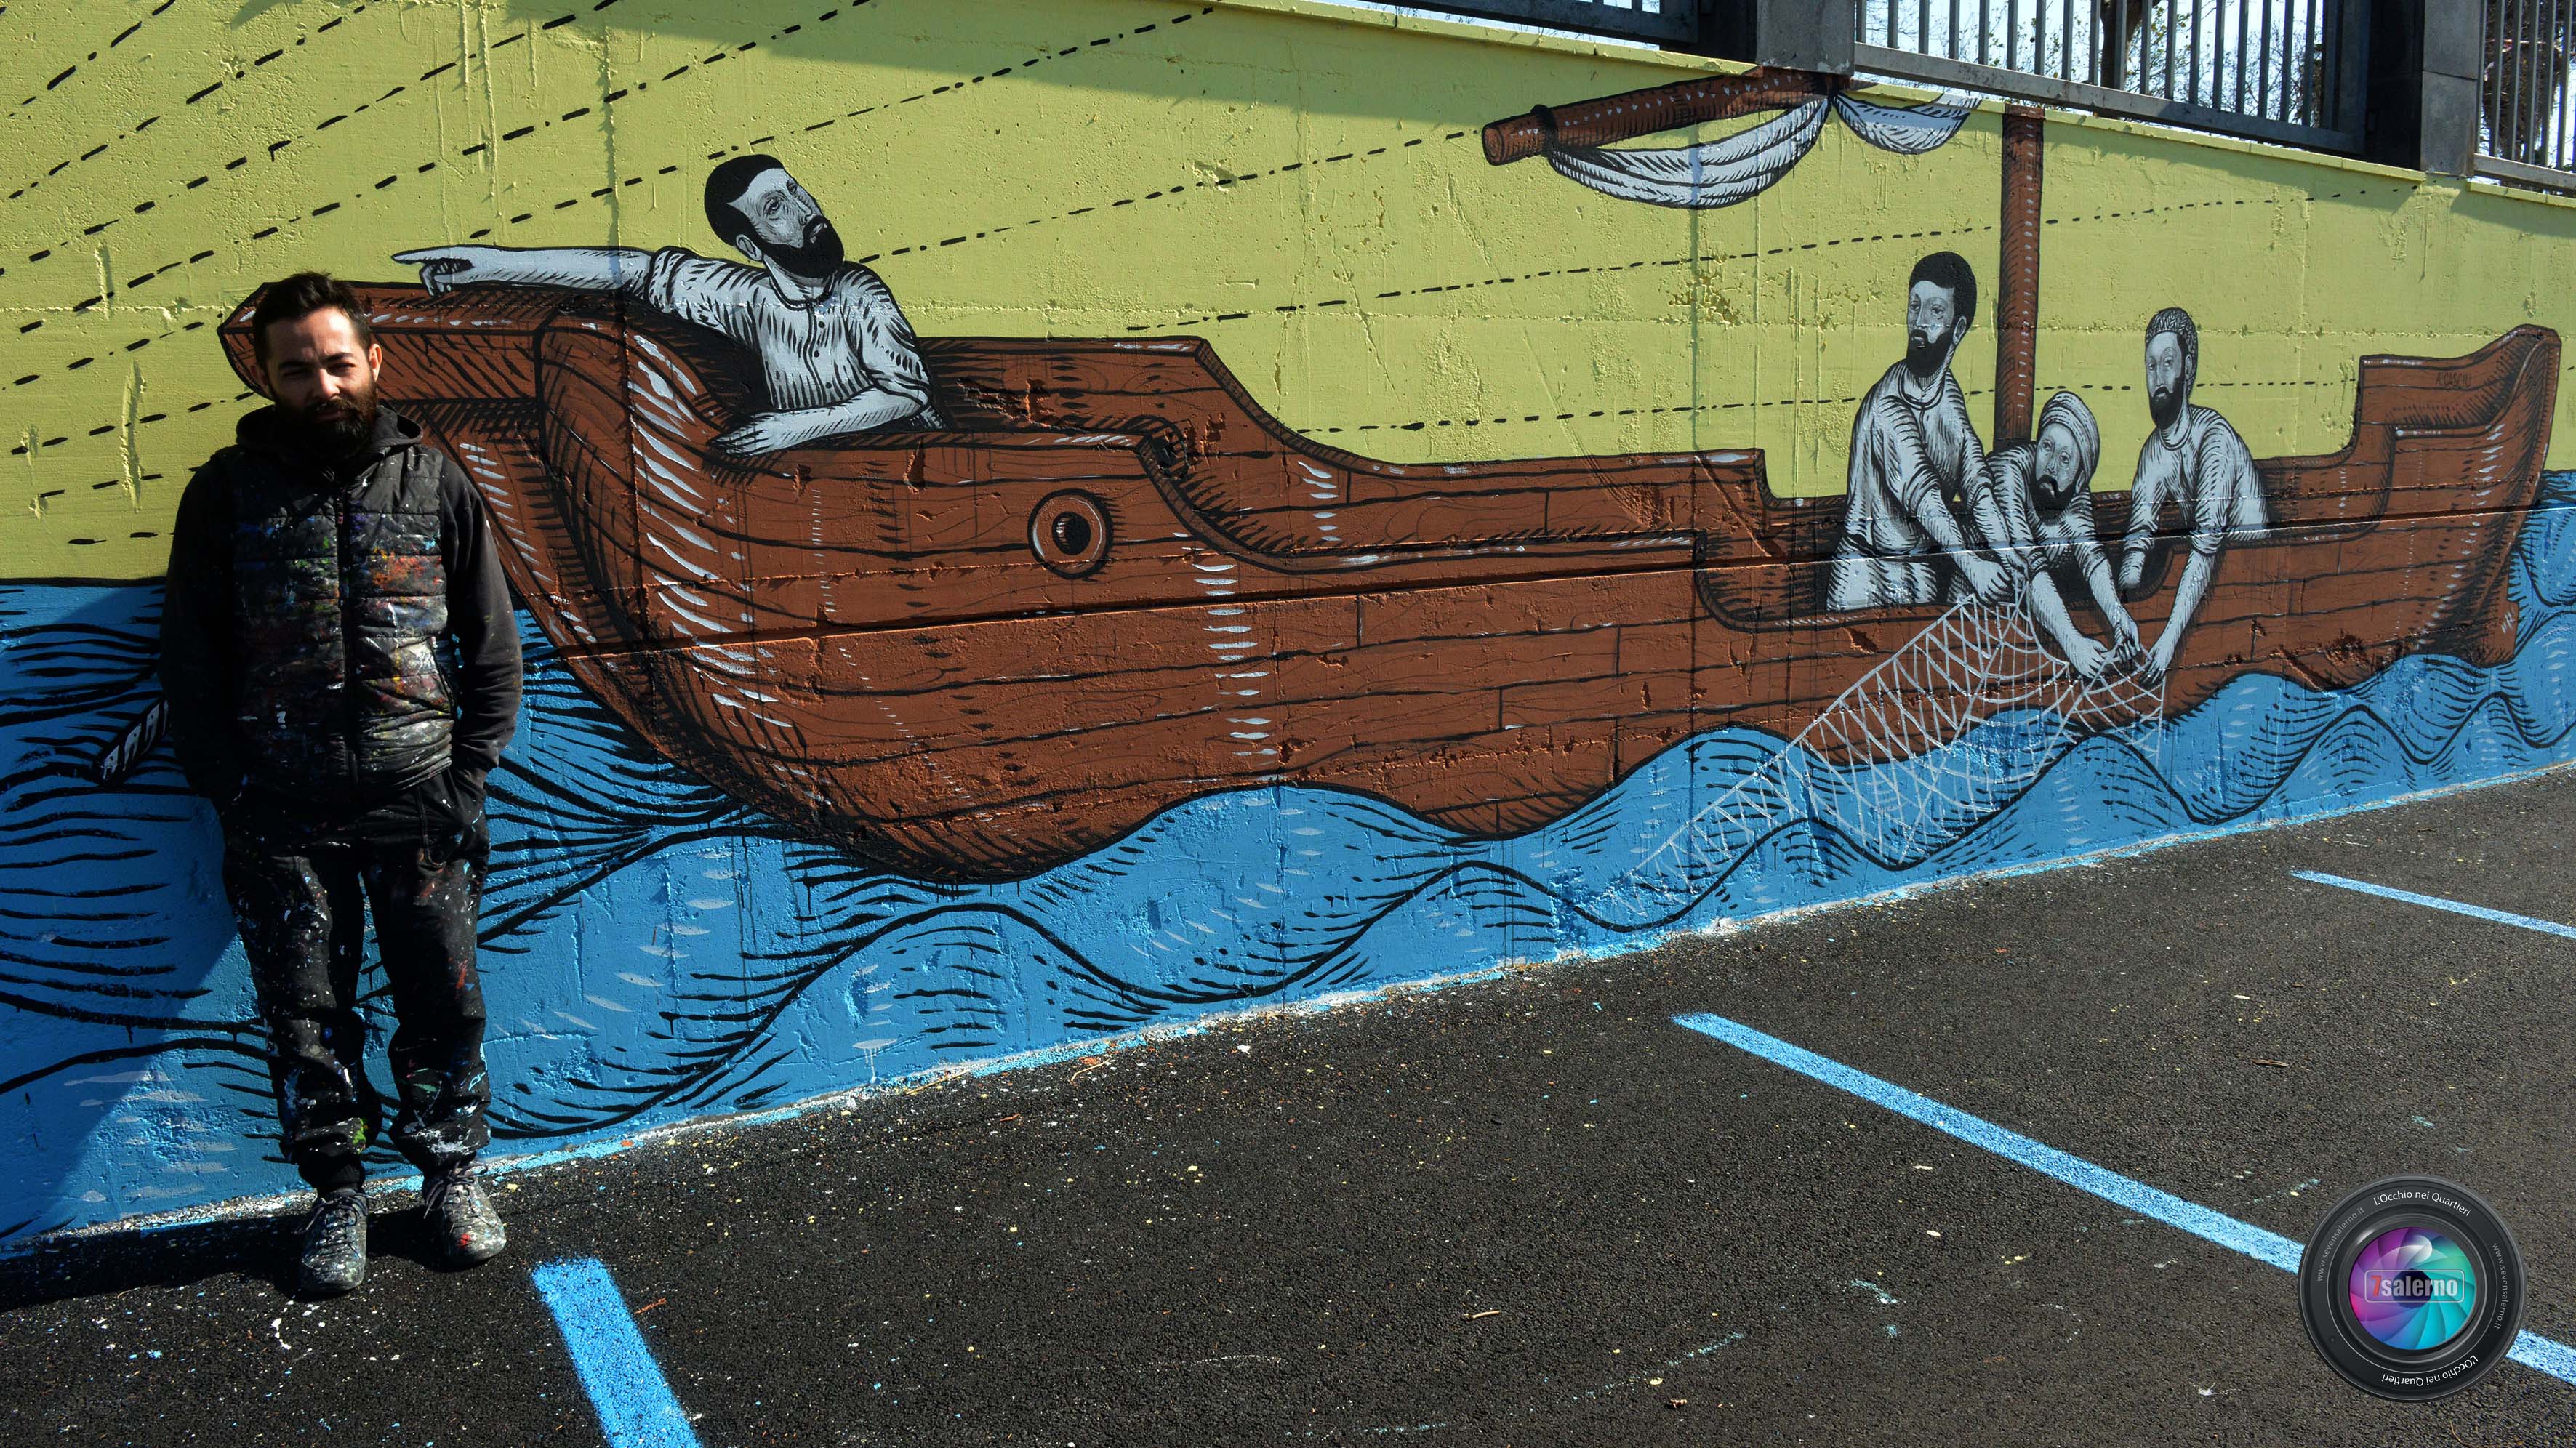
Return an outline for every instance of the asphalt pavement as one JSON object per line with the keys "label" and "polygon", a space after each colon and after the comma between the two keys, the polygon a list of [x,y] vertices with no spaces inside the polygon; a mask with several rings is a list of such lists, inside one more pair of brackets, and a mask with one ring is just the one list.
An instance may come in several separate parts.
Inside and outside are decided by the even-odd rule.
{"label": "asphalt pavement", "polygon": [[[2510,1222],[2530,1268],[2528,1331],[2576,1344],[2574,938],[2531,925],[2576,921],[2576,770],[2403,805],[1766,922],[1630,954],[1284,1016],[667,1141],[503,1179],[510,1253],[467,1273],[437,1269],[399,1202],[381,1206],[368,1285],[324,1304],[286,1296],[290,1221],[233,1222],[82,1244],[0,1263],[0,1442],[86,1444],[1255,1444],[2576,1444],[2576,1386],[2517,1363],[2437,1405],[2383,1404],[2332,1377],[2301,1335],[2290,1275],[1677,1022],[1709,1012],[2257,1228],[2303,1240],[2339,1195],[2379,1175],[2427,1171],[2469,1184]],[[2301,871],[2487,909],[2487,918],[2302,877]]]}

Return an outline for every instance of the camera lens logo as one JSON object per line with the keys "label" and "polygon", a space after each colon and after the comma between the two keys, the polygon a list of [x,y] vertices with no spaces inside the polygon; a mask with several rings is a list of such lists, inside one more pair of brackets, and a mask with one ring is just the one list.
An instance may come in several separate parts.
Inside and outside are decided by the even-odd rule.
{"label": "camera lens logo", "polygon": [[2510,1234],[2488,1206],[2461,1186],[2438,1178],[2406,1176],[2375,1182],[2348,1197],[2329,1212],[2306,1248],[2300,1270],[2302,1315],[2309,1337],[2327,1363],[2355,1386],[2384,1397],[2417,1402],[2459,1392],[2502,1364],[2518,1332],[2523,1310],[2523,1267]]}
{"label": "camera lens logo", "polygon": [[2404,1351],[2430,1351],[2455,1338],[2469,1323],[2477,1299],[2475,1266],[2467,1253],[2444,1232],[2416,1227],[2400,1227],[2379,1235],[2363,1247],[2352,1268],[2348,1302],[2358,1324],[2381,1344]]}

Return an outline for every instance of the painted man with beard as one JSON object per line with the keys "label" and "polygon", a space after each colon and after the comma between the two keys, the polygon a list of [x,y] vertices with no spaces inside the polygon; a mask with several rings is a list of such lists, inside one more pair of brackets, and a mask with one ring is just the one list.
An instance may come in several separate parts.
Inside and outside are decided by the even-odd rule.
{"label": "painted man with beard", "polygon": [[[2088,407],[2073,393],[2059,390],[2042,406],[2032,441],[2004,444],[1991,453],[1971,488],[1969,531],[1973,545],[2016,577],[2025,609],[2070,665],[2086,679],[2098,678],[2119,660],[2136,657],[2140,633],[2118,598],[2111,566],[2096,534],[2089,485],[2101,452],[2098,429]],[[2110,646],[2095,641],[2077,626],[2068,607],[2066,586],[2079,583],[2088,592],[2111,634]]]}
{"label": "painted man with beard", "polygon": [[1930,604],[1940,599],[1953,569],[1963,590],[1990,601],[2010,591],[2011,573],[1968,549],[1959,519],[1968,482],[1983,470],[1985,456],[1949,364],[1972,322],[1977,292],[1973,273],[1964,259],[1946,250],[1921,258],[1910,278],[1907,311],[1908,352],[1863,396],[1852,430],[1844,538],[1829,566],[1824,607],[1836,611]]}
{"label": "painted man with beard", "polygon": [[709,173],[702,198],[709,226],[750,260],[750,265],[701,257],[674,246],[650,253],[628,248],[517,249],[468,245],[433,247],[398,253],[393,259],[420,266],[423,284],[433,293],[477,283],[610,290],[727,337],[759,357],[770,407],[715,440],[736,456],[756,456],[876,428],[944,428],[912,330],[883,282],[867,267],[845,260],[841,238],[810,194],[771,156],[753,154],[728,159]]}
{"label": "painted man with beard", "polygon": [[2167,624],[2149,654],[2149,677],[2160,678],[2170,671],[2185,632],[2204,599],[2227,542],[2260,534],[2269,524],[2262,482],[2245,442],[2218,412],[2190,401],[2196,379],[2197,335],[2193,319],[2182,308],[2170,307],[2155,314],[2147,328],[2145,360],[2151,416],[2156,427],[2142,447],[2126,526],[2120,582],[2123,593],[2134,598],[2142,587],[2147,556],[2168,501],[2190,529],[2190,553]]}
{"label": "painted man with beard", "polygon": [[455,461],[423,442],[420,428],[375,399],[381,349],[348,286],[309,271],[264,287],[249,324],[272,404],[240,419],[236,443],[217,452],[187,484],[172,531],[158,666],[176,755],[192,788],[212,802],[223,836],[223,878],[258,1002],[286,1157],[318,1195],[305,1229],[298,1282],[308,1296],[344,1292],[363,1281],[366,1263],[364,1157],[384,1123],[363,1063],[367,1032],[359,1007],[361,945],[370,912],[396,1023],[386,1054],[397,1107],[381,1138],[424,1174],[423,1213],[451,1263],[467,1266],[501,1251],[505,1235],[474,1167],[488,1139],[483,999],[476,967],[477,917],[488,850],[483,787],[513,731],[522,688],[516,619],[479,495]]}

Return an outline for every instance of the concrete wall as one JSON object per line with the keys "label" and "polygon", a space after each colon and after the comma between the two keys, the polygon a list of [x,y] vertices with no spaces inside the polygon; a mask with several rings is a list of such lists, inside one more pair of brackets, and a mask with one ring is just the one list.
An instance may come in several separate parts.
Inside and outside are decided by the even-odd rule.
{"label": "concrete wall", "polygon": [[[1289,3],[878,1],[33,4],[8,6],[0,304],[15,332],[0,385],[11,502],[0,543],[0,1134],[25,1144],[0,1195],[0,1238],[285,1189],[214,824],[159,749],[128,773],[97,765],[155,699],[148,673],[170,517],[188,475],[258,400],[218,343],[224,320],[263,280],[309,265],[392,286],[421,280],[392,253],[442,244],[728,249],[702,215],[702,181],[728,155],[773,154],[812,192],[919,332],[953,426],[732,461],[711,440],[767,406],[755,360],[648,308],[493,289],[388,301],[389,394],[466,457],[508,533],[532,675],[518,742],[496,782],[486,959],[501,1153],[541,1152],[1228,1011],[1653,940],[1781,908],[2378,800],[2576,754],[2576,547],[2557,333],[2576,317],[2576,206],[2423,176],[2057,114],[2044,127],[2036,356],[2039,396],[2072,389],[2100,421],[2096,499],[2115,567],[2132,478],[2155,450],[2141,360],[2149,316],[2178,305],[2198,322],[2197,392],[2267,465],[2269,527],[2231,539],[2167,679],[2077,677],[2029,602],[1823,612],[1863,400],[1905,354],[1909,271],[1928,252],[1957,252],[1985,292],[1951,368],[1975,430],[1993,446],[2003,115],[1987,107],[1918,155],[1882,149],[1836,108],[1770,110],[1635,144],[1682,147],[1769,125],[1805,158],[1730,206],[1654,205],[1480,147],[1488,121],[1721,72],[1687,61]],[[2190,555],[2189,520],[2174,517],[2128,610],[2155,644]],[[429,349],[505,315],[524,363],[461,382]],[[2384,369],[2356,412],[2368,354],[2456,358],[2503,340],[2478,366]],[[2073,581],[2069,614],[2094,640],[2117,636]]]}

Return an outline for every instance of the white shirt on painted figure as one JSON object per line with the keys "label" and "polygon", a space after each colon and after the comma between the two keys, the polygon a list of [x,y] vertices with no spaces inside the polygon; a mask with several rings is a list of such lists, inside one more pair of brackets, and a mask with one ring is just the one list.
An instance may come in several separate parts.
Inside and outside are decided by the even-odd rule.
{"label": "white shirt on painted figure", "polygon": [[1933,383],[1920,382],[1900,360],[1863,397],[1853,425],[1843,542],[1829,568],[1825,607],[1835,611],[1930,604],[1942,596],[1945,560],[1940,543],[1928,536],[1918,519],[1926,509],[1939,508],[1956,515],[1969,481],[1984,469],[1985,452],[1970,420],[1963,393],[1945,365]]}
{"label": "white shirt on painted figure", "polygon": [[2126,533],[2127,550],[2141,553],[2169,501],[2191,530],[2191,547],[2194,553],[2215,556],[2228,541],[2254,536],[2268,527],[2268,509],[2260,478],[2248,448],[2234,428],[2217,411],[2188,401],[2173,425],[2153,431],[2141,449]]}
{"label": "white shirt on painted figure", "polygon": [[758,356],[772,409],[795,410],[833,406],[874,390],[918,399],[918,411],[880,426],[935,430],[946,426],[930,398],[930,382],[913,333],[888,287],[867,267],[846,261],[835,268],[825,292],[807,302],[785,296],[765,269],[669,247],[654,253],[644,284],[645,300],[658,310],[725,335]]}

